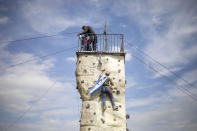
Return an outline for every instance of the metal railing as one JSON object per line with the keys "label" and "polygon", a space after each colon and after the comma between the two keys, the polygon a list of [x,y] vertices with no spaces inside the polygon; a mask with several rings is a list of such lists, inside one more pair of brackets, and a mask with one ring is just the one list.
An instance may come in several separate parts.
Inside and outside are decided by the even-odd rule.
{"label": "metal railing", "polygon": [[[78,52],[105,52],[114,53],[112,52],[117,53],[124,53],[124,35],[122,34],[96,34],[97,43],[96,44],[96,49],[93,49],[93,42],[91,42],[90,37],[92,36],[88,37],[89,36],[82,38],[84,37],[80,37],[78,41]],[[91,35],[94,37],[95,39],[95,35]],[[87,50],[88,43],[89,45],[88,49]],[[84,39],[84,38],[86,38],[85,42]]]}

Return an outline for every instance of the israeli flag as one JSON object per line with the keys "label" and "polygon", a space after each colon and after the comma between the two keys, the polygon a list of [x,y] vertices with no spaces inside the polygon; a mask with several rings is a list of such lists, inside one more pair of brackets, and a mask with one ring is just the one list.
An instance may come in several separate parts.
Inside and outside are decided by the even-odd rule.
{"label": "israeli flag", "polygon": [[103,75],[100,77],[99,78],[94,84],[95,85],[90,86],[88,89],[88,90],[90,94],[91,95],[100,89],[103,85],[107,79],[108,77],[105,75]]}

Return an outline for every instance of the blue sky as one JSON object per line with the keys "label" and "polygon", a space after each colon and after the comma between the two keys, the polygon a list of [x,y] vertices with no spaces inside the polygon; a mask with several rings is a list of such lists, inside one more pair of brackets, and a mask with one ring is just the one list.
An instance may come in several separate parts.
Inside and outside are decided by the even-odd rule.
{"label": "blue sky", "polygon": [[[194,97],[197,93],[197,46],[196,42],[197,38],[197,9],[195,0],[164,0],[113,0],[87,0],[83,1],[75,0],[34,0],[30,1],[26,0],[0,0],[0,87],[0,130],[19,131],[41,131],[45,130],[50,131],[62,131],[64,130],[75,131],[79,130],[79,125],[81,102],[80,97],[76,89],[75,75],[74,74],[76,68],[75,61],[76,57],[75,53],[76,49],[71,49],[63,53],[51,56],[44,59],[39,59],[39,56],[45,55],[60,50],[73,47],[77,45],[77,37],[75,32],[80,32],[82,25],[91,25],[97,33],[103,33],[105,20],[108,20],[108,28],[109,33],[123,33],[125,36],[125,47],[127,52],[126,61],[126,77],[127,81],[126,96],[127,112],[131,117],[128,121],[128,129],[136,131],[151,131],[155,130],[164,131],[196,131],[197,127],[197,102],[181,91],[176,87],[181,86],[191,92]],[[128,43],[134,45],[161,63],[193,85],[193,88],[179,78],[176,77],[153,61],[144,56],[137,50],[128,45]],[[171,83],[145,66],[132,56],[138,56],[138,57],[174,81]],[[2,42],[40,36],[57,34],[59,36],[13,42]],[[10,68],[4,69],[10,65],[16,64],[32,58],[36,58],[38,60]],[[13,125],[14,122],[26,111],[31,108],[22,119]],[[49,87],[52,87],[42,99],[38,103],[38,100]],[[74,32],[73,34],[66,34],[66,33]]]}

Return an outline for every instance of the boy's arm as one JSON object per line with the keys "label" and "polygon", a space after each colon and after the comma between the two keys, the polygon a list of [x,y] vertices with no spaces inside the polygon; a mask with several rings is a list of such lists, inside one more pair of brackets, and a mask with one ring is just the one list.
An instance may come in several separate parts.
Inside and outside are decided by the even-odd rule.
{"label": "boy's arm", "polygon": [[110,77],[110,82],[113,87],[114,84],[111,78]]}
{"label": "boy's arm", "polygon": [[98,75],[101,76],[105,70],[104,68],[102,71],[101,69],[101,73]]}
{"label": "boy's arm", "polygon": [[87,34],[88,30],[87,28],[86,30],[84,30],[80,33],[77,35]]}

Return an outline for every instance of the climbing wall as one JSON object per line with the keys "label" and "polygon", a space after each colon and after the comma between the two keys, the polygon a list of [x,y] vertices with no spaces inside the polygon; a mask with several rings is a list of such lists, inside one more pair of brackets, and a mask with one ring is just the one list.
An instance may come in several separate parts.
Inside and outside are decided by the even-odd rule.
{"label": "climbing wall", "polygon": [[[125,64],[124,55],[112,54],[104,54],[100,55],[97,53],[88,53],[90,54],[85,54],[77,55],[77,65],[76,74],[77,88],[81,96],[82,102],[81,116],[80,123],[80,131],[126,131],[126,127],[125,98]],[[107,95],[106,104],[107,108],[104,113],[102,110],[102,107],[101,90],[98,91],[91,95],[88,92],[88,87],[89,87],[98,79],[99,75],[103,69],[110,72],[110,77],[114,83],[114,85],[112,88],[114,98],[115,102],[115,105],[119,107],[117,111],[113,111],[109,97]]]}

